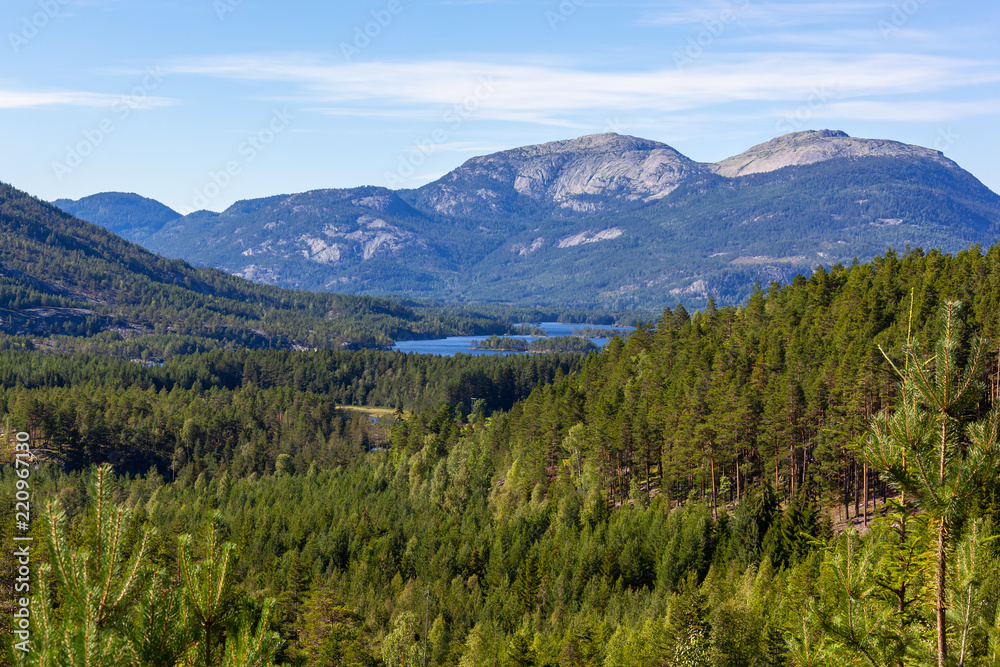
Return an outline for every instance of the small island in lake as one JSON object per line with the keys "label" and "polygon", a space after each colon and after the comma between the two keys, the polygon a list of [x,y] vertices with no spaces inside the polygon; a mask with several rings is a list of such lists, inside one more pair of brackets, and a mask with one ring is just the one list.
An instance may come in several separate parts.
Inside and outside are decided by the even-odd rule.
{"label": "small island in lake", "polygon": [[469,349],[484,351],[547,353],[586,353],[599,349],[596,345],[587,339],[574,336],[544,337],[530,342],[524,339],[493,335],[483,340],[474,341]]}
{"label": "small island in lake", "polygon": [[572,336],[588,338],[612,338],[617,335],[625,340],[632,331],[628,329],[610,328],[605,328],[590,326],[584,326],[573,330]]}
{"label": "small island in lake", "polygon": [[469,349],[483,351],[504,351],[523,352],[528,351],[529,345],[527,340],[519,338],[503,337],[494,334],[483,340],[474,341]]}
{"label": "small island in lake", "polygon": [[586,338],[574,335],[570,336],[562,336],[542,338],[532,341],[528,346],[528,352],[549,353],[564,353],[568,352],[579,353],[587,353],[598,350],[598,346]]}

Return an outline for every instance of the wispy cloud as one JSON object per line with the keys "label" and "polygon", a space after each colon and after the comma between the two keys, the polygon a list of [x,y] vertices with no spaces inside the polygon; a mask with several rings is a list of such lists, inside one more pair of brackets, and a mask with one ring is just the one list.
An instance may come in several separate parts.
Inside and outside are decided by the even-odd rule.
{"label": "wispy cloud", "polygon": [[[886,42],[874,24],[866,28],[816,30],[804,32],[780,31],[772,31],[734,36],[731,42],[733,46],[740,48],[767,48],[772,50],[785,47],[813,51],[823,49],[841,52],[857,52],[862,49],[884,51]],[[957,40],[946,39],[944,35],[924,31],[899,29],[893,36],[896,46],[917,47],[922,51],[943,52],[953,50]]]}
{"label": "wispy cloud", "polygon": [[647,13],[641,22],[648,25],[675,26],[697,24],[718,19],[721,11],[730,11],[737,15],[742,22],[770,27],[788,27],[808,25],[823,25],[837,19],[852,19],[861,15],[882,12],[890,5],[883,3],[842,2],[780,2],[752,3],[748,0],[720,1]]}
{"label": "wispy cloud", "polygon": [[170,73],[283,83],[282,96],[327,114],[348,116],[371,115],[388,118],[417,118],[436,114],[474,98],[476,118],[559,125],[576,125],[581,114],[614,113],[623,110],[664,114],[708,108],[735,102],[798,103],[819,87],[827,91],[834,102],[864,99],[883,99],[892,95],[941,93],[1000,81],[1000,68],[996,63],[940,56],[884,53],[860,54],[784,53],[744,53],[737,56],[721,56],[710,63],[684,70],[669,68],[646,71],[594,71],[577,67],[438,60],[418,62],[330,63],[316,57],[251,55],[189,59],[164,67]]}
{"label": "wispy cloud", "polygon": [[5,90],[0,89],[0,108],[7,109],[53,107],[110,108],[149,109],[175,105],[179,102],[175,99],[149,96],[138,97],[76,91],[62,91],[48,92]]}

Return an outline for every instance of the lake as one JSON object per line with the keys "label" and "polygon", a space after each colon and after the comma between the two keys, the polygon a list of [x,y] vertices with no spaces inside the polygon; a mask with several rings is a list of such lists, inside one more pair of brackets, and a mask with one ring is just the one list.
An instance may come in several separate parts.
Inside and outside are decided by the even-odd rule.
{"label": "lake", "polygon": [[[483,340],[489,336],[454,336],[442,339],[403,341],[398,342],[393,346],[393,350],[404,352],[410,352],[451,356],[460,353],[475,355],[491,355],[523,354],[523,352],[509,352],[478,350],[471,350],[472,342]],[[533,325],[545,331],[550,336],[565,336],[572,335],[575,330],[585,327],[606,330],[631,330],[635,327],[624,326],[581,324],[569,324],[554,322],[544,322]],[[611,338],[588,338],[601,349],[609,342]],[[510,337],[531,340],[539,337],[533,336],[518,335]]]}

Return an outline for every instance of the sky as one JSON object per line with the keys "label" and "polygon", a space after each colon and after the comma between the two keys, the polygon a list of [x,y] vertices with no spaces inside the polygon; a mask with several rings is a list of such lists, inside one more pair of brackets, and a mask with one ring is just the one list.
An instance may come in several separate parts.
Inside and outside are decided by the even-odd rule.
{"label": "sky", "polygon": [[696,161],[715,162],[787,132],[833,128],[857,137],[890,139],[937,149],[1000,193],[1000,3],[983,1],[713,0],[706,2],[596,2],[568,0],[2,0],[0,15],[0,180],[49,201],[109,191],[136,192],[185,213],[198,209],[223,210],[237,200],[318,189],[372,185],[410,189],[434,180],[478,154],[601,132],[617,132],[665,142]]}

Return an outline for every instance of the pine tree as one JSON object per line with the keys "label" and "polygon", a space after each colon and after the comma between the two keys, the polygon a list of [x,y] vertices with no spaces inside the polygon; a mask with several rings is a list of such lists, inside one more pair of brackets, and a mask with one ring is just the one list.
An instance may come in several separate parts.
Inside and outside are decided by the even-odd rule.
{"label": "pine tree", "polygon": [[[49,504],[43,517],[48,563],[39,568],[37,594],[30,599],[35,628],[25,665],[108,667],[146,665],[270,667],[282,640],[268,628],[272,603],[266,600],[256,625],[248,615],[232,615],[231,544],[216,545],[216,523],[209,527],[205,562],[191,563],[187,550],[190,538],[182,537],[179,557],[185,584],[184,590],[163,571],[150,568],[150,544],[155,530],[149,526],[131,527],[132,511],[112,501],[113,474],[110,465],[94,469],[89,485],[90,507],[80,534],[82,544],[73,546],[66,514],[58,504]],[[212,627],[211,639],[206,638],[206,626]]]}
{"label": "pine tree", "polygon": [[816,651],[824,644],[830,651],[835,645],[841,654],[873,667],[904,664],[904,660],[918,660],[925,657],[926,644],[912,620],[898,612],[894,593],[886,590],[885,581],[887,566],[892,567],[894,558],[887,559],[887,550],[891,557],[895,547],[885,542],[881,524],[876,526],[864,541],[853,527],[827,548],[821,571],[821,588],[826,594],[814,597],[808,603],[808,624],[817,626],[821,631],[817,636],[804,626],[801,634],[795,633],[799,639],[790,643],[793,651],[806,648],[810,642]]}
{"label": "pine tree", "polygon": [[945,667],[948,657],[947,584],[950,546],[959,538],[969,512],[993,478],[1000,463],[1000,413],[996,407],[980,421],[972,420],[979,395],[979,372],[984,356],[982,341],[975,341],[965,370],[958,367],[958,302],[948,302],[941,311],[943,334],[932,356],[922,360],[914,343],[908,342],[904,350],[905,362],[902,368],[894,366],[900,377],[900,399],[895,411],[879,414],[872,420],[870,436],[864,454],[871,467],[884,472],[903,493],[905,499],[916,501],[932,520],[937,538],[935,591],[936,597],[937,663],[939,667]]}
{"label": "pine tree", "polygon": [[225,625],[234,611],[232,603],[232,575],[235,562],[235,546],[231,543],[219,544],[218,535],[222,518],[216,513],[210,520],[206,532],[204,548],[205,561],[198,564],[192,563],[190,553],[192,537],[186,534],[179,538],[178,560],[181,574],[185,583],[186,600],[191,610],[197,629],[198,663],[210,667],[221,663],[221,652],[219,648],[225,640]]}
{"label": "pine tree", "polygon": [[[139,652],[128,640],[129,621],[142,622],[146,617],[132,615],[134,602],[141,597],[150,573],[143,563],[153,530],[147,526],[137,543],[129,544],[124,540],[131,514],[127,509],[115,506],[111,498],[112,473],[110,465],[95,469],[88,488],[91,500],[89,538],[84,549],[73,551],[67,541],[67,517],[58,504],[47,504],[44,520],[49,563],[39,567],[38,586],[39,594],[32,599],[32,616],[36,622],[32,649],[26,665],[90,665],[111,666],[131,664],[139,658]],[[56,593],[62,602],[57,608],[55,600]]]}

